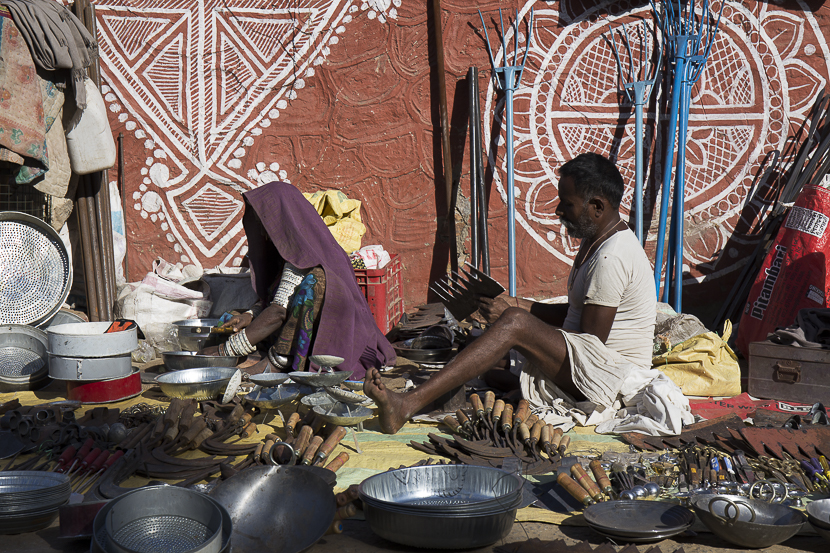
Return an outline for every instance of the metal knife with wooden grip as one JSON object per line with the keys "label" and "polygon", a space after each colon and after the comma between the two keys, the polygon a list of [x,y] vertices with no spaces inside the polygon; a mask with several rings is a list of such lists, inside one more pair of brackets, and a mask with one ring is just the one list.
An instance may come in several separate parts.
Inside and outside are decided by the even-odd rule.
{"label": "metal knife with wooden grip", "polygon": [[341,426],[337,426],[328,437],[318,450],[313,461],[312,465],[317,466],[323,463],[346,435],[347,433],[347,429]]}
{"label": "metal knife with wooden grip", "polygon": [[451,415],[446,415],[442,421],[446,426],[450,428],[451,432],[458,435],[466,435],[466,433],[461,425],[456,418]]}
{"label": "metal knife with wooden grip", "polygon": [[473,407],[475,417],[474,418],[474,422],[482,421],[484,414],[484,407],[480,398],[477,394],[472,394],[470,397],[470,402]]}
{"label": "metal knife with wooden grip", "polygon": [[494,408],[495,400],[495,393],[491,391],[487,391],[485,394],[484,403],[484,415],[488,420],[492,421],[492,413]]}
{"label": "metal knife with wooden grip", "polygon": [[292,445],[294,448],[298,456],[301,456],[304,452],[313,435],[313,431],[311,426],[306,425],[301,428],[297,437],[295,441]]}
{"label": "metal knife with wooden grip", "polygon": [[330,462],[325,466],[325,468],[334,472],[340,469],[349,459],[349,454],[344,451],[339,454]]}

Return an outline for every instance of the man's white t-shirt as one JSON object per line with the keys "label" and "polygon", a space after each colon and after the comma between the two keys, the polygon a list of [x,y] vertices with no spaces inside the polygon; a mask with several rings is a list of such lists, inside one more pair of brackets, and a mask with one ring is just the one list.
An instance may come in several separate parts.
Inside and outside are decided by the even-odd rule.
{"label": "man's white t-shirt", "polygon": [[656,293],[653,271],[647,256],[633,232],[628,228],[611,236],[586,260],[572,277],[572,285],[569,291],[569,310],[563,326],[563,330],[582,333],[580,322],[584,304],[591,304],[618,308],[609,336],[605,343],[606,347],[615,351],[630,362],[647,369],[651,368],[652,348],[656,315]]}

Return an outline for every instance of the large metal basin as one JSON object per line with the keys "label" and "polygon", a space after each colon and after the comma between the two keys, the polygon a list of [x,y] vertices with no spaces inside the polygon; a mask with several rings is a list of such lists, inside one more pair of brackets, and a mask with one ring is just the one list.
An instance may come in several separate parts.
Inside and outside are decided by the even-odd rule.
{"label": "large metal basin", "polygon": [[200,401],[217,398],[223,393],[231,378],[238,369],[230,368],[196,368],[166,373],[157,377],[156,381],[164,394],[171,398],[190,399],[195,399]]}
{"label": "large metal basin", "polygon": [[693,498],[691,503],[696,515],[712,532],[728,542],[747,548],[763,548],[782,543],[797,533],[806,521],[804,514],[790,507],[779,504],[773,504],[737,495],[718,495],[704,494]]}
{"label": "large metal basin", "polygon": [[161,353],[166,369],[172,371],[176,371],[196,368],[217,367],[234,367],[239,363],[240,357],[232,356],[222,356],[200,355],[192,351],[173,351]]}

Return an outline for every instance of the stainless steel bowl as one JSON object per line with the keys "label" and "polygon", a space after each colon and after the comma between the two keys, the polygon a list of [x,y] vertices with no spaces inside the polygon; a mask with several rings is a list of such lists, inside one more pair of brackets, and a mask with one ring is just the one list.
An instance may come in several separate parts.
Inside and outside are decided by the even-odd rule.
{"label": "stainless steel bowl", "polygon": [[744,547],[753,548],[763,548],[782,543],[797,533],[806,521],[804,514],[790,507],[779,504],[773,504],[737,495],[707,495],[694,497],[691,502],[696,515],[712,532],[728,542]]}
{"label": "stainless steel bowl", "polygon": [[195,368],[163,374],[157,377],[156,381],[165,395],[172,398],[205,400],[217,398],[223,393],[231,378],[238,369],[230,368]]}
{"label": "stainless steel bowl", "polygon": [[496,468],[464,465],[432,465],[392,470],[369,477],[360,484],[359,493],[362,500],[379,508],[416,514],[434,514],[451,515],[490,514],[516,508],[521,501],[523,480],[517,476]]}
{"label": "stainless steel bowl", "polygon": [[313,372],[296,371],[288,373],[289,377],[295,382],[315,387],[319,387],[336,386],[350,377],[354,373],[351,371],[321,372],[317,373]]}
{"label": "stainless steel bowl", "polygon": [[819,527],[827,531],[830,531],[830,499],[824,499],[811,502],[807,505],[806,510],[809,522],[815,527]]}
{"label": "stainless steel bowl", "polygon": [[210,329],[218,325],[220,319],[187,319],[178,321],[171,323],[177,328],[180,345],[183,349],[196,352],[203,348],[211,335]]}
{"label": "stainless steel bowl", "polygon": [[170,352],[163,352],[162,355],[165,367],[171,371],[176,371],[197,368],[220,367],[234,367],[239,363],[240,357],[232,356],[221,356],[199,355],[195,352],[191,351],[174,351]]}
{"label": "stainless steel bowl", "polygon": [[286,382],[289,378],[287,374],[283,373],[260,373],[262,374],[250,375],[250,381],[257,385],[267,388],[278,386]]}

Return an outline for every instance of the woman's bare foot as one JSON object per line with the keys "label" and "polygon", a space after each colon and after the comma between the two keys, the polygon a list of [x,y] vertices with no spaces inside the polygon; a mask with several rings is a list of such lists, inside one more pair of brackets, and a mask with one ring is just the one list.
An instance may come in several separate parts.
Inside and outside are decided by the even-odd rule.
{"label": "woman's bare foot", "polygon": [[395,434],[404,425],[411,415],[407,410],[406,394],[399,394],[388,390],[382,381],[380,373],[377,369],[370,369],[366,374],[364,381],[364,393],[377,404],[379,411],[379,420],[382,431],[387,434]]}

